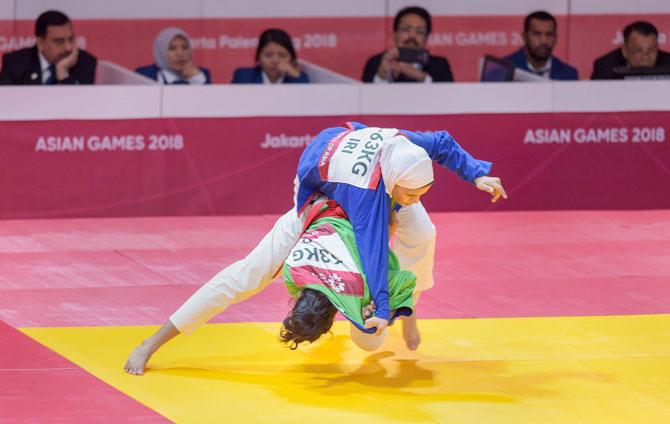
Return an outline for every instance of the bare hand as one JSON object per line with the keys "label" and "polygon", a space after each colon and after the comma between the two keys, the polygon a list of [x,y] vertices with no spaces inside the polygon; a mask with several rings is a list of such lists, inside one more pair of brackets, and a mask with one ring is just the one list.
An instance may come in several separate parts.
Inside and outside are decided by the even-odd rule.
{"label": "bare hand", "polygon": [[367,329],[376,327],[375,335],[381,335],[388,326],[388,320],[377,317],[372,317],[365,320],[365,325],[364,325]]}
{"label": "bare hand", "polygon": [[396,62],[394,65],[394,74],[396,78],[400,75],[404,75],[408,78],[414,80],[418,82],[422,82],[426,79],[426,74],[422,70],[418,69],[410,63],[402,62]]}
{"label": "bare hand", "polygon": [[199,68],[194,65],[192,61],[188,61],[183,67],[181,71],[182,75],[188,78],[191,78],[198,75],[201,72]]}
{"label": "bare hand", "polygon": [[392,73],[393,65],[396,61],[399,55],[398,49],[396,47],[392,47],[385,52],[382,57],[377,73],[380,78],[386,81],[390,73]]}
{"label": "bare hand", "polygon": [[280,62],[278,66],[280,70],[284,75],[288,75],[293,78],[298,78],[300,75],[300,70],[290,62],[288,61],[284,61],[286,62]]}
{"label": "bare hand", "polygon": [[369,305],[364,306],[362,309],[362,317],[367,320],[368,318],[372,317],[376,308],[373,300],[371,300]]}
{"label": "bare hand", "polygon": [[507,193],[502,185],[500,178],[496,177],[482,176],[475,179],[474,182],[478,189],[490,193],[492,196],[491,203],[496,203],[499,199],[501,197],[505,199],[508,199]]}
{"label": "bare hand", "polygon": [[56,73],[55,78],[59,81],[66,79],[69,75],[69,70],[77,63],[79,53],[79,49],[75,46],[70,54],[59,61],[55,66]]}

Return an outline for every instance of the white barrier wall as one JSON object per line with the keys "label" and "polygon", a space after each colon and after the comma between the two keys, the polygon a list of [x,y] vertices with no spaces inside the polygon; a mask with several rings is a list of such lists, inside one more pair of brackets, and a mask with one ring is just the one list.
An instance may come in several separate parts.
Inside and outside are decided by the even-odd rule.
{"label": "white barrier wall", "polygon": [[251,86],[229,85],[201,86],[66,86],[0,87],[0,121],[66,119],[119,119],[177,117],[319,116],[384,115],[496,114],[566,112],[595,112],[670,111],[670,97],[658,94],[670,91],[670,81],[581,81],[577,82],[554,82],[545,84],[499,83],[494,84],[460,83],[438,86],[421,84],[386,86],[355,84],[329,84],[289,86]]}

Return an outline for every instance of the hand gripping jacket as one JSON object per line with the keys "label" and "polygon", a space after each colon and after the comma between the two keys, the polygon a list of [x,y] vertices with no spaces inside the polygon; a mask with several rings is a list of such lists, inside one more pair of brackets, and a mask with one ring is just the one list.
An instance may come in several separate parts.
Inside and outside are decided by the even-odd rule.
{"label": "hand gripping jacket", "polygon": [[[286,260],[283,270],[285,285],[292,296],[298,296],[301,289],[308,288],[322,292],[341,313],[363,332],[373,333],[375,329],[365,329],[362,308],[370,303],[371,298],[366,276],[363,271],[353,229],[344,212],[333,200],[315,205],[311,210],[306,229]],[[400,270],[397,258],[393,252],[389,249],[388,275],[389,306],[391,310],[391,321],[400,316],[410,316],[413,310],[413,295],[416,279],[412,272]]]}

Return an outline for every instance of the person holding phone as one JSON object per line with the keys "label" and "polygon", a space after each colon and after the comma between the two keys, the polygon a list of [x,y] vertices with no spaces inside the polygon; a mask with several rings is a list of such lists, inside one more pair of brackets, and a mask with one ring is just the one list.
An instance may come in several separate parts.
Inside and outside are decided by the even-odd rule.
{"label": "person holding phone", "polygon": [[431,16],[426,10],[420,7],[408,7],[399,11],[394,20],[393,46],[384,52],[370,58],[365,66],[361,81],[371,83],[410,82],[430,83],[435,82],[453,82],[453,77],[448,60],[444,57],[431,55],[426,48],[429,35],[432,29]]}
{"label": "person holding phone", "polygon": [[255,57],[256,66],[235,69],[232,84],[264,84],[309,83],[309,77],[297,67],[297,56],[291,38],[288,33],[280,29],[268,29],[260,35]]}

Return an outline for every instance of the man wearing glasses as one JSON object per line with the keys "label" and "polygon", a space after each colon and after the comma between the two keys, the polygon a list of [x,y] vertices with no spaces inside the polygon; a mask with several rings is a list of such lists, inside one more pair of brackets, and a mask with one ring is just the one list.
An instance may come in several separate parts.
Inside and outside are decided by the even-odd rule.
{"label": "man wearing glasses", "polygon": [[647,68],[663,66],[670,66],[670,53],[658,50],[658,32],[655,26],[648,22],[642,21],[637,21],[625,27],[624,32],[624,42],[622,46],[607,54],[595,60],[591,79],[622,79],[623,75],[615,73],[613,69],[622,67],[641,68]]}
{"label": "man wearing glasses", "polygon": [[431,31],[431,16],[425,9],[418,7],[408,7],[399,11],[394,20],[393,46],[386,51],[370,58],[365,65],[362,81],[370,83],[411,82],[429,83],[434,82],[452,82],[453,78],[449,63],[445,57],[429,55],[426,49],[428,37]]}

